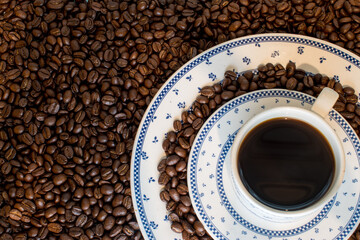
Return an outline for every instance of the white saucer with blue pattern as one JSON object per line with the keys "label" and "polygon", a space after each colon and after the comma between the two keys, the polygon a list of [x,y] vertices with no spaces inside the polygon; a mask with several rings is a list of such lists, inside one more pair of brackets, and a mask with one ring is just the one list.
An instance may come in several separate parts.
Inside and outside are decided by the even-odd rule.
{"label": "white saucer with blue pattern", "polygon": [[355,229],[360,219],[360,185],[359,178],[360,142],[353,129],[340,114],[333,110],[329,114],[325,119],[336,132],[342,142],[346,156],[346,171],[343,183],[335,197],[320,210],[313,215],[288,223],[277,223],[268,219],[263,219],[250,211],[240,202],[233,189],[230,172],[230,150],[235,136],[239,129],[253,116],[265,110],[281,106],[292,106],[310,109],[315,99],[308,95],[294,91],[276,89],[257,91],[241,96],[229,102],[216,111],[205,123],[194,141],[188,164],[188,185],[193,206],[200,220],[214,239],[272,239],[302,240],[309,239],[319,240],[326,239],[347,239]]}
{"label": "white saucer with blue pattern", "polygon": [[187,110],[199,93],[199,88],[221,81],[226,70],[234,70],[239,73],[249,69],[256,69],[259,64],[272,63],[282,63],[285,67],[289,60],[295,62],[297,67],[313,73],[324,73],[345,85],[349,85],[356,89],[356,94],[360,88],[360,82],[358,78],[360,74],[360,64],[359,57],[333,44],[313,38],[299,35],[285,34],[260,34],[236,39],[216,46],[202,53],[187,63],[171,76],[154,97],[143,117],[134,142],[131,163],[131,185],[133,205],[139,226],[145,239],[168,240],[180,240],[182,235],[172,232],[167,216],[166,204],[160,200],[159,195],[162,187],[157,183],[158,175],[157,166],[161,158],[165,155],[162,149],[162,143],[167,132],[171,130],[175,119],[179,119],[182,111]]}

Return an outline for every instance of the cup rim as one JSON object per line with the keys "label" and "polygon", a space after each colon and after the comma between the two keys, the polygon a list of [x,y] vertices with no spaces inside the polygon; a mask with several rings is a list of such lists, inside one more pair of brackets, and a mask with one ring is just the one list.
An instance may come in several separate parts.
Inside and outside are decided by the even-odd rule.
{"label": "cup rim", "polygon": [[[231,149],[231,172],[233,181],[235,181],[234,186],[239,194],[242,194],[251,205],[257,207],[264,212],[276,215],[280,217],[285,217],[294,216],[292,217],[303,216],[309,214],[323,206],[335,196],[343,180],[345,172],[345,156],[342,144],[338,136],[324,119],[313,111],[297,107],[289,106],[284,106],[280,107],[277,107],[266,110],[250,118],[239,130],[234,139]],[[329,188],[321,198],[314,203],[304,208],[296,210],[282,210],[273,208],[262,203],[250,194],[242,182],[239,172],[237,161],[237,157],[241,144],[241,142],[249,131],[261,123],[268,120],[277,118],[280,117],[288,117],[302,121],[317,129],[322,133],[326,131],[331,135],[336,145],[334,146],[328,141],[332,148],[336,164],[333,180]],[[292,111],[303,112],[306,116],[310,116],[324,123],[323,125],[324,131],[315,127],[310,120],[303,117],[291,116],[285,115]],[[272,116],[260,120],[270,112],[282,114],[282,116]],[[336,157],[334,148],[335,146],[339,152],[338,157]]]}

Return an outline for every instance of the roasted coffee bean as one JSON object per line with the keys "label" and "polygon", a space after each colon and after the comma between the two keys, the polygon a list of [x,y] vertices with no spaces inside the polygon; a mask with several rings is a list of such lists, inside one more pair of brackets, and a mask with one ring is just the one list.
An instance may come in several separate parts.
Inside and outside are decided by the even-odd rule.
{"label": "roasted coffee bean", "polygon": [[180,146],[184,149],[190,149],[191,146],[190,145],[188,141],[183,138],[179,138],[178,141]]}
{"label": "roasted coffee bean", "polygon": [[194,130],[199,130],[203,124],[203,119],[199,118],[197,118],[194,122],[193,120],[192,126]]}
{"label": "roasted coffee bean", "polygon": [[175,122],[174,120],[173,126],[175,131],[178,132],[182,130],[182,126],[181,121],[177,120]]}
{"label": "roasted coffee bean", "polygon": [[5,158],[6,160],[10,160],[14,158],[16,155],[16,150],[14,148],[10,147],[5,153]]}
{"label": "roasted coffee bean", "polygon": [[168,192],[166,190],[162,190],[164,191],[161,191],[160,195],[160,199],[165,202],[168,202],[170,200],[170,196]]}
{"label": "roasted coffee bean", "polygon": [[286,82],[286,88],[290,90],[291,90],[295,89],[298,81],[293,77],[289,78]]}
{"label": "roasted coffee bean", "polygon": [[1,169],[1,173],[4,175],[6,175],[10,173],[12,169],[12,167],[10,163],[11,162],[6,162],[2,164]]}
{"label": "roasted coffee bean", "polygon": [[184,158],[186,157],[187,153],[187,151],[183,148],[180,146],[176,147],[175,148],[175,152],[179,157]]}
{"label": "roasted coffee bean", "polygon": [[210,98],[214,96],[215,94],[215,89],[214,91],[213,87],[207,86],[205,87],[203,87],[200,92],[202,95]]}
{"label": "roasted coffee bean", "polygon": [[13,220],[17,221],[21,220],[22,216],[22,214],[19,210],[15,209],[11,209],[13,210],[10,210],[9,215],[9,217]]}
{"label": "roasted coffee bean", "polygon": [[169,181],[170,179],[168,175],[164,172],[162,173],[161,173],[159,177],[158,182],[160,185],[166,185]]}
{"label": "roasted coffee bean", "polygon": [[53,177],[53,181],[55,185],[61,185],[66,182],[67,178],[68,177],[64,174],[58,174],[60,175],[56,175]]}
{"label": "roasted coffee bean", "polygon": [[174,222],[171,224],[171,228],[174,232],[181,233],[184,229],[180,223],[178,222]]}
{"label": "roasted coffee bean", "polygon": [[109,106],[114,105],[116,100],[113,96],[109,95],[105,95],[101,100],[103,104]]}
{"label": "roasted coffee bean", "polygon": [[184,231],[188,232],[190,234],[194,234],[195,232],[195,230],[192,225],[188,222],[184,220],[181,222],[182,228],[183,226]]}
{"label": "roasted coffee bean", "polygon": [[176,189],[170,189],[169,192],[169,194],[171,198],[172,199],[176,202],[180,201],[180,196]]}
{"label": "roasted coffee bean", "polygon": [[11,69],[13,70],[8,71],[6,75],[9,80],[11,80],[15,79],[21,75],[21,71],[18,69]]}
{"label": "roasted coffee bean", "polygon": [[180,157],[176,155],[170,155],[172,156],[168,156],[166,160],[163,162],[166,163],[168,165],[174,165],[178,163],[180,159]]}
{"label": "roasted coffee bean", "polygon": [[50,232],[59,233],[62,231],[62,226],[60,224],[56,223],[49,223],[47,227],[48,227],[48,229]]}
{"label": "roasted coffee bean", "polygon": [[81,228],[77,227],[72,227],[71,229],[70,227],[69,234],[70,236],[75,238],[79,237],[82,233],[82,232]]}
{"label": "roasted coffee bean", "polygon": [[345,87],[343,90],[345,94],[351,96],[349,95],[354,95],[355,91],[352,87]]}
{"label": "roasted coffee bean", "polygon": [[34,202],[26,199],[25,199],[21,202],[22,204],[23,209],[24,207],[24,211],[26,211],[32,214],[35,213],[36,209],[36,206]]}

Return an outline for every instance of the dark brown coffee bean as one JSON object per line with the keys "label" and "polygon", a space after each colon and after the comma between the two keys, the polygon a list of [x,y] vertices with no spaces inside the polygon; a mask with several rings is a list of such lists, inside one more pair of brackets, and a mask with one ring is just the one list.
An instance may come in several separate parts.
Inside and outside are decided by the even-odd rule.
{"label": "dark brown coffee bean", "polygon": [[179,141],[179,145],[184,149],[190,149],[191,146],[190,145],[188,141],[187,141],[183,138],[179,138],[178,141]]}
{"label": "dark brown coffee bean", "polygon": [[38,70],[38,75],[41,80],[45,80],[49,78],[50,77],[50,73],[49,70],[42,68]]}
{"label": "dark brown coffee bean", "polygon": [[286,88],[290,90],[291,90],[295,89],[298,81],[293,77],[292,77],[288,79],[286,83]]}
{"label": "dark brown coffee bean", "polygon": [[177,187],[177,191],[178,191],[180,195],[186,195],[188,192],[188,187],[184,184],[179,184]]}
{"label": "dark brown coffee bean", "polygon": [[215,95],[215,91],[213,87],[209,86],[205,86],[207,87],[203,87],[200,91],[200,92],[203,96],[211,98],[212,97]]}
{"label": "dark brown coffee bean", "polygon": [[204,236],[206,233],[205,228],[203,226],[201,222],[197,221],[195,221],[193,225],[196,233],[199,236]]}
{"label": "dark brown coffee bean", "polygon": [[191,224],[184,220],[181,222],[181,224],[184,230],[190,234],[194,234],[195,232],[195,230]]}
{"label": "dark brown coffee bean", "polygon": [[178,155],[170,155],[172,156],[168,156],[165,162],[166,162],[167,165],[171,166],[177,164],[179,162],[180,158]]}
{"label": "dark brown coffee bean", "polygon": [[193,121],[192,125],[193,129],[198,130],[200,129],[203,124],[203,119],[199,118],[198,118],[194,121]]}
{"label": "dark brown coffee bean", "polygon": [[173,124],[174,129],[177,133],[178,132],[182,130],[182,125],[180,120],[175,120]]}
{"label": "dark brown coffee bean", "polygon": [[60,224],[56,223],[49,223],[47,227],[50,232],[59,233],[62,231],[62,226]]}
{"label": "dark brown coffee bean", "polygon": [[184,158],[186,157],[187,153],[187,151],[181,147],[179,146],[177,147],[175,147],[175,152],[179,157]]}
{"label": "dark brown coffee bean", "polygon": [[29,123],[31,120],[33,116],[33,114],[31,110],[27,110],[24,114],[23,119],[24,123]]}
{"label": "dark brown coffee bean", "polygon": [[177,191],[176,189],[170,189],[169,191],[169,195],[173,201],[174,200],[176,202],[180,201],[180,195]]}
{"label": "dark brown coffee bean", "polygon": [[164,190],[162,191],[161,191],[160,195],[160,199],[165,202],[171,201],[170,200],[170,196],[168,192]]}
{"label": "dark brown coffee bean", "polygon": [[67,164],[67,159],[64,155],[60,154],[58,154],[55,158],[57,162],[61,165],[63,165]]}
{"label": "dark brown coffee bean", "polygon": [[0,237],[1,240],[13,240],[13,238],[10,234],[6,233],[3,233]]}
{"label": "dark brown coffee bean", "polygon": [[52,103],[51,103],[48,108],[48,110],[47,108],[48,113],[52,114],[56,114],[58,113],[60,109],[60,105],[56,102]]}
{"label": "dark brown coffee bean", "polygon": [[294,75],[296,66],[295,67],[295,63],[290,61],[287,65],[286,68],[287,73],[287,77],[292,77]]}
{"label": "dark brown coffee bean", "polygon": [[166,185],[169,181],[170,179],[168,175],[164,172],[162,173],[161,173],[159,177],[158,182],[160,185]]}
{"label": "dark brown coffee bean", "polygon": [[121,216],[125,216],[127,213],[127,209],[123,207],[117,207],[113,209],[113,216],[117,217]]}
{"label": "dark brown coffee bean", "polygon": [[66,182],[67,178],[68,177],[64,174],[58,174],[60,175],[55,175],[53,178],[53,180],[54,184],[58,186],[61,185]]}
{"label": "dark brown coffee bean", "polygon": [[346,102],[349,103],[356,104],[358,101],[358,96],[354,94],[355,95],[350,95],[346,97]]}
{"label": "dark brown coffee bean", "polygon": [[346,119],[349,119],[350,120],[355,118],[355,113],[351,112],[342,112],[342,116]]}
{"label": "dark brown coffee bean", "polygon": [[36,206],[35,203],[29,200],[26,199],[22,201],[22,205],[24,208],[24,210],[32,214],[34,214],[36,210]]}
{"label": "dark brown coffee bean", "polygon": [[12,169],[10,162],[6,162],[2,164],[1,169],[1,173],[4,175],[6,175],[10,173]]}
{"label": "dark brown coffee bean", "polygon": [[102,185],[101,188],[101,193],[105,195],[109,195],[113,194],[114,190],[113,186],[109,185],[105,184],[107,185]]}
{"label": "dark brown coffee bean", "polygon": [[77,227],[73,227],[69,229],[69,235],[72,237],[76,238],[80,236],[81,234],[82,236],[82,232],[81,228]]}
{"label": "dark brown coffee bean", "polygon": [[70,146],[66,146],[61,150],[63,150],[63,154],[64,154],[66,158],[71,159],[72,159],[74,155],[74,151],[72,147]]}
{"label": "dark brown coffee bean", "polygon": [[[354,95],[355,91],[352,87],[346,87],[342,90],[344,91],[346,95]],[[339,1],[341,0],[337,0]]]}
{"label": "dark brown coffee bean", "polygon": [[33,143],[33,137],[28,133],[24,133],[22,136],[22,141],[27,145],[32,145]]}
{"label": "dark brown coffee bean", "polygon": [[13,220],[17,221],[21,220],[22,216],[22,214],[19,210],[15,209],[11,209],[13,210],[10,210],[9,215],[9,217]]}
{"label": "dark brown coffee bean", "polygon": [[175,167],[176,171],[181,172],[183,172],[186,168],[186,162],[184,161],[179,161],[176,165]]}
{"label": "dark brown coffee bean", "polygon": [[10,160],[14,158],[16,155],[16,150],[14,148],[10,147],[5,153],[5,158],[6,160]]}
{"label": "dark brown coffee bean", "polygon": [[116,100],[113,96],[107,95],[105,95],[101,100],[104,105],[110,106],[115,104]]}
{"label": "dark brown coffee bean", "polygon": [[6,75],[7,79],[11,80],[15,79],[21,75],[21,71],[18,69],[13,69],[9,71],[8,71]]}
{"label": "dark brown coffee bean", "polygon": [[231,91],[223,91],[225,92],[221,93],[221,99],[225,100],[225,101],[233,98],[234,97],[234,93]]}
{"label": "dark brown coffee bean", "polygon": [[64,4],[64,1],[62,0],[51,0],[47,3],[47,7],[50,9],[59,9],[63,8]]}
{"label": "dark brown coffee bean", "polygon": [[184,229],[180,223],[178,222],[174,222],[171,224],[171,228],[174,232],[181,233]]}
{"label": "dark brown coffee bean", "polygon": [[4,119],[5,118],[9,117],[12,111],[12,109],[11,105],[7,104],[6,104],[0,112],[0,117],[1,115]]}
{"label": "dark brown coffee bean", "polygon": [[167,166],[165,170],[166,174],[170,177],[173,177],[177,175],[177,173],[176,169],[172,166]]}

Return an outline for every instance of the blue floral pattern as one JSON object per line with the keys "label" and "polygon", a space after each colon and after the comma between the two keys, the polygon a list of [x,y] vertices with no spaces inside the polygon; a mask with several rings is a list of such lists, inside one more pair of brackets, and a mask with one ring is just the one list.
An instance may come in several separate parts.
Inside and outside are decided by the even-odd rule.
{"label": "blue floral pattern", "polygon": [[247,57],[245,57],[242,59],[244,64],[245,62],[247,66],[248,65],[249,65],[251,61],[251,59]]}
{"label": "blue floral pattern", "polygon": [[306,47],[302,46],[299,46],[298,49],[298,54],[303,54],[304,52],[304,48]]}
{"label": "blue floral pattern", "polygon": [[271,55],[272,58],[274,58],[278,56],[280,56],[280,54],[278,50],[275,50]]}
{"label": "blue floral pattern", "polygon": [[211,72],[211,73],[208,74],[209,79],[211,79],[211,81],[215,81],[216,79],[216,75],[215,74]]}

